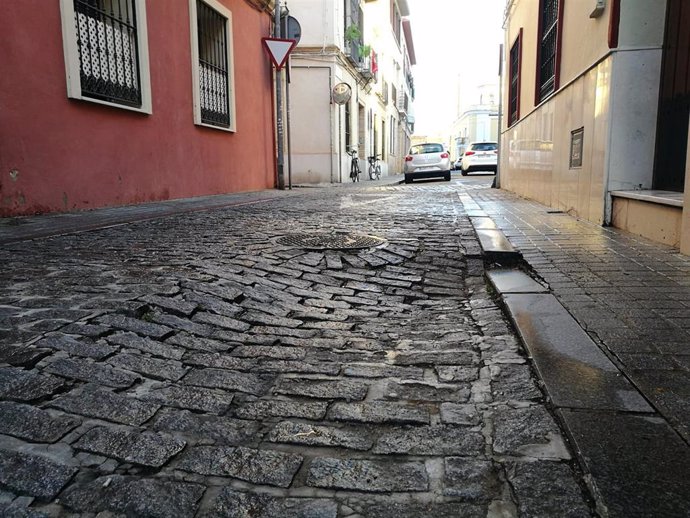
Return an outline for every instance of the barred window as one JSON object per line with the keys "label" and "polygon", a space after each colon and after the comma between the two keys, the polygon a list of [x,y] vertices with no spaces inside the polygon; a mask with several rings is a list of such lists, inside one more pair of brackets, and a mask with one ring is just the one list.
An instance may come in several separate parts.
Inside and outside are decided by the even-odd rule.
{"label": "barred window", "polygon": [[543,100],[556,90],[556,77],[558,53],[558,43],[559,37],[558,33],[559,7],[560,0],[541,0],[540,5],[540,23],[538,72],[538,92],[537,103]]}
{"label": "barred window", "polygon": [[510,51],[509,60],[509,105],[508,124],[511,125],[518,121],[519,117],[520,101],[520,82],[521,60],[522,29],[521,28],[518,36]]}
{"label": "barred window", "polygon": [[63,40],[67,73],[68,97],[151,113],[151,107],[145,8],[146,0],[61,0],[61,12],[63,24]]}
{"label": "barred window", "polygon": [[215,0],[190,0],[190,6],[192,34],[192,52],[194,75],[195,123],[226,130],[234,131],[234,95],[232,65],[232,49],[231,12]]}
{"label": "barred window", "polygon": [[390,0],[390,18],[392,30],[395,38],[396,43],[400,46],[401,44],[401,30],[402,18],[396,0]]}
{"label": "barred window", "polygon": [[82,91],[83,95],[118,103],[141,106],[141,93],[139,85],[138,59],[136,54],[137,42],[136,17],[133,6],[133,0],[74,0],[75,18],[77,34],[77,45],[81,64],[80,73]]}

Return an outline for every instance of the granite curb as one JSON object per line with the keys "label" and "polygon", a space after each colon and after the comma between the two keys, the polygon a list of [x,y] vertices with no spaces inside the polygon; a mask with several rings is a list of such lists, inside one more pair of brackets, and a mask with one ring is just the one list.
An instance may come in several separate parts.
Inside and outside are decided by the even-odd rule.
{"label": "granite curb", "polygon": [[[690,495],[683,483],[690,477],[690,451],[683,430],[655,399],[636,379],[634,369],[628,369],[622,360],[593,330],[591,326],[561,301],[575,287],[587,292],[585,282],[553,287],[539,273],[544,267],[542,254],[536,253],[534,241],[507,238],[504,233],[514,231],[509,225],[517,220],[506,216],[497,208],[503,197],[519,208],[521,218],[527,212],[533,216],[532,222],[548,218],[549,210],[535,203],[520,199],[502,191],[491,193],[492,204],[483,203],[468,195],[469,209],[477,214],[470,218],[478,235],[487,228],[501,237],[492,241],[480,240],[482,247],[489,246],[486,261],[496,263],[496,257],[490,247],[504,240],[517,249],[517,242],[525,256],[515,262],[512,269],[495,267],[487,271],[487,279],[495,290],[506,313],[519,335],[544,385],[548,400],[572,443],[599,513],[603,516],[687,516],[690,511]],[[563,222],[561,227],[577,237],[579,228]],[[611,320],[607,326],[600,323],[599,327],[618,328],[614,315],[607,315]],[[690,378],[686,378],[685,392],[690,388]],[[545,221],[541,221],[542,228],[550,228]],[[614,237],[623,235],[613,230]]]}

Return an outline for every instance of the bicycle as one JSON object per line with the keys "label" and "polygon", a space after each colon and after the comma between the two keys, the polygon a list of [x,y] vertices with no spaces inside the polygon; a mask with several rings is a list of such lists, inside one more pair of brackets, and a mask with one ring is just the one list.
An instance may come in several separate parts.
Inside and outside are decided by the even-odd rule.
{"label": "bicycle", "polygon": [[359,167],[358,154],[356,149],[352,149],[346,153],[352,157],[351,164],[350,175],[350,179],[354,182],[358,182],[361,171]]}
{"label": "bicycle", "polygon": [[380,179],[381,175],[381,167],[379,162],[380,160],[380,155],[371,156],[367,157],[369,164],[368,170],[369,178],[372,180],[376,179],[376,180]]}

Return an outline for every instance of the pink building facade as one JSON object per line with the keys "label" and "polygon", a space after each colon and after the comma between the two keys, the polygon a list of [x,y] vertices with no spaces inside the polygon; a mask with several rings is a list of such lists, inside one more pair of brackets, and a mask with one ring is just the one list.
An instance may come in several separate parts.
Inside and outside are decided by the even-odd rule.
{"label": "pink building facade", "polygon": [[273,94],[271,67],[261,47],[261,38],[270,35],[271,16],[260,0],[21,0],[5,11],[0,46],[0,213],[2,217],[66,211],[270,188],[275,186]]}

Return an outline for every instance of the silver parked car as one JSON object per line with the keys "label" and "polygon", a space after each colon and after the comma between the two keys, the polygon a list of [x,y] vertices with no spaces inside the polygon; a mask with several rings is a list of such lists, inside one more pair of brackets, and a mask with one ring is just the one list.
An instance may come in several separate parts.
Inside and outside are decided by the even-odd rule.
{"label": "silver parked car", "polygon": [[425,143],[423,144],[415,145],[411,147],[408,154],[405,158],[404,169],[405,179],[405,183],[409,183],[416,179],[441,177],[448,181],[451,179],[451,171],[452,167],[449,152],[444,148],[443,144],[435,143]]}
{"label": "silver parked car", "polygon": [[491,171],[495,173],[497,169],[497,142],[476,142],[469,145],[462,157],[461,170],[461,174],[465,177],[469,172],[476,171]]}

